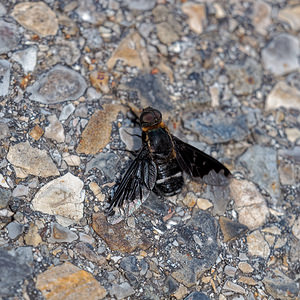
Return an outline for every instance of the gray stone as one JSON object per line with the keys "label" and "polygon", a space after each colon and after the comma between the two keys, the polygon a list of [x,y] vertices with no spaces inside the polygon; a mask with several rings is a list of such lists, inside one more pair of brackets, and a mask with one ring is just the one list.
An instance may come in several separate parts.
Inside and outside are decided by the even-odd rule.
{"label": "gray stone", "polygon": [[9,62],[9,61],[3,59],[1,60],[0,61],[0,72],[1,76],[0,87],[0,96],[5,96],[8,94],[10,82],[10,71],[11,65]]}
{"label": "gray stone", "polygon": [[8,125],[5,123],[0,123],[0,140],[4,139],[8,137],[10,137],[10,131]]}
{"label": "gray stone", "polygon": [[31,93],[30,99],[34,101],[40,102],[46,104],[53,104],[63,102],[69,100],[75,100],[82,96],[86,89],[87,85],[84,79],[80,74],[69,68],[59,65],[57,65],[48,72],[44,74],[31,86],[27,87],[27,92]]}
{"label": "gray stone", "polygon": [[12,194],[10,190],[2,188],[0,188],[0,209],[5,208],[7,207],[9,200],[13,199],[12,198]]}
{"label": "gray stone", "polygon": [[49,125],[45,128],[45,132],[44,136],[47,138],[54,140],[59,143],[63,143],[65,139],[64,129],[62,125],[55,115],[52,115],[48,116]]}
{"label": "gray stone", "polygon": [[8,232],[8,236],[10,239],[14,239],[18,237],[23,233],[24,227],[23,225],[17,222],[10,222],[6,227],[6,228]]}
{"label": "gray stone", "polygon": [[300,65],[299,66],[298,56],[300,52],[299,45],[299,40],[295,37],[286,33],[282,33],[272,39],[270,43],[263,49],[261,54],[263,63],[265,68],[273,74],[277,76],[278,75],[284,75],[298,69]]}
{"label": "gray stone", "polygon": [[27,49],[18,51],[14,53],[13,52],[12,59],[14,60],[21,64],[25,74],[26,73],[33,72],[35,68],[37,60],[37,48],[35,47],[28,47]]}
{"label": "gray stone", "polygon": [[100,256],[97,254],[95,252],[93,248],[90,244],[82,242],[80,242],[76,244],[75,249],[79,255],[80,255],[86,259],[98,265],[98,266],[106,264],[106,259],[104,256]]}
{"label": "gray stone", "polygon": [[209,300],[210,298],[205,294],[201,292],[193,292],[187,296],[184,300]]}
{"label": "gray stone", "polygon": [[94,24],[100,24],[104,22],[105,15],[104,15],[97,11],[97,9],[93,1],[94,0],[82,0],[84,1],[80,1],[79,4],[78,9],[77,7],[76,12],[82,21],[87,22]]}
{"label": "gray stone", "polygon": [[50,243],[54,243],[58,242],[59,243],[64,243],[62,242],[70,243],[72,242],[78,238],[77,234],[72,231],[71,230],[56,223],[53,223],[51,226],[51,234],[47,241]]}
{"label": "gray stone", "polygon": [[15,287],[21,283],[24,279],[31,275],[32,270],[25,262],[21,260],[19,256],[15,257],[8,252],[0,248],[0,267],[2,274],[5,274],[5,276],[2,276],[0,282],[0,297],[14,296],[16,291]]}
{"label": "gray stone", "polygon": [[153,9],[155,7],[156,1],[154,0],[126,0],[126,3],[129,9],[132,10],[143,10],[141,11],[149,10]]}
{"label": "gray stone", "polygon": [[59,121],[64,121],[68,119],[71,114],[75,111],[75,106],[71,103],[66,105],[63,108],[59,117]]}
{"label": "gray stone", "polygon": [[111,180],[115,179],[116,171],[116,166],[119,160],[119,157],[115,154],[111,152],[105,152],[107,153],[100,152],[102,153],[97,154],[94,158],[89,161],[86,166],[86,173],[88,173],[91,169],[96,168],[100,170],[106,176]]}
{"label": "gray stone", "polygon": [[225,217],[221,216],[219,220],[220,227],[224,237],[224,242],[228,242],[229,241],[238,238],[247,232],[248,230],[247,226],[237,222],[235,222]]}
{"label": "gray stone", "polygon": [[140,149],[142,145],[142,141],[141,137],[142,133],[140,128],[131,128],[121,127],[119,130],[120,137],[122,141],[126,144],[126,149],[133,151],[136,151]]}
{"label": "gray stone", "polygon": [[2,16],[6,15],[7,11],[5,7],[1,2],[0,5],[0,16]]}
{"label": "gray stone", "polygon": [[20,185],[17,185],[15,189],[13,191],[13,197],[18,197],[27,196],[29,192],[29,190],[28,186],[23,185],[19,184]]}
{"label": "gray stone", "polygon": [[82,31],[83,36],[86,38],[86,43],[89,48],[93,50],[99,50],[103,45],[103,41],[97,28],[87,28]]}
{"label": "gray stone", "polygon": [[7,252],[11,255],[15,257],[15,259],[17,259],[19,263],[24,264],[32,265],[33,263],[33,254],[32,247],[26,246],[22,246],[24,247],[18,247]]}
{"label": "gray stone", "polygon": [[124,282],[120,284],[113,284],[110,290],[109,291],[111,295],[116,297],[118,300],[123,299],[130,296],[134,294],[134,289],[130,286],[128,282]]}
{"label": "gray stone", "polygon": [[133,273],[137,275],[138,275],[139,271],[137,259],[135,256],[128,256],[123,258],[120,263],[120,267],[125,271]]}
{"label": "gray stone", "polygon": [[19,37],[18,30],[17,26],[12,23],[9,23],[2,20],[0,20],[0,54],[6,53],[11,50],[15,49],[17,46],[19,41]]}
{"label": "gray stone", "polygon": [[263,147],[259,145],[254,145],[247,150],[238,160],[240,164],[246,167],[249,172],[249,177],[262,188],[266,190],[274,200],[274,201],[279,200],[281,193],[280,189],[279,176],[277,168],[277,152],[272,148],[267,147]]}

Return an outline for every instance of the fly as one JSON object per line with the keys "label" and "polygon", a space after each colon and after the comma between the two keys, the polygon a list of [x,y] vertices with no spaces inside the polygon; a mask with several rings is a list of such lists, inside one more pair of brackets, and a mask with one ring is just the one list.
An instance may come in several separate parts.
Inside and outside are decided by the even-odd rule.
{"label": "fly", "polygon": [[[183,176],[184,171],[193,178],[199,178],[205,183],[212,185],[226,185],[231,175],[230,171],[220,162],[196,148],[182,141],[170,133],[169,130],[162,120],[162,115],[158,110],[148,107],[142,110],[140,118],[140,122],[142,130],[142,147],[124,175],[113,196],[109,201],[109,206],[106,211],[108,216],[114,215],[114,208],[119,207],[125,207],[125,215],[129,215],[146,200],[152,190],[155,192],[164,196],[172,196],[178,194],[181,190],[184,183]],[[116,220],[112,223],[118,223],[120,219]]]}

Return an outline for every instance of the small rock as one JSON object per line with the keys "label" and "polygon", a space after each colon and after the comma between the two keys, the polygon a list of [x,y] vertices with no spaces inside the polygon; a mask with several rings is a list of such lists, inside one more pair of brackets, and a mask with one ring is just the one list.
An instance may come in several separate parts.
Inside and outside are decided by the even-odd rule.
{"label": "small rock", "polygon": [[99,71],[93,71],[90,75],[90,79],[92,86],[99,90],[105,94],[109,93],[110,92],[109,81],[110,76],[109,75],[107,72]]}
{"label": "small rock", "polygon": [[289,141],[293,143],[300,138],[300,130],[297,128],[287,128],[286,127],[285,132]]}
{"label": "small rock", "polygon": [[257,230],[253,232],[247,237],[248,251],[249,255],[255,256],[259,256],[265,259],[269,258],[270,250],[268,243],[265,240],[263,236],[260,231]]}
{"label": "small rock", "polygon": [[29,227],[29,229],[27,233],[25,234],[24,238],[25,244],[31,246],[36,247],[40,244],[42,243],[42,239],[38,232],[38,226],[37,226],[33,223],[31,223]]}
{"label": "small rock", "polygon": [[89,185],[89,187],[92,191],[94,195],[98,200],[99,201],[104,202],[105,198],[105,196],[102,192],[100,187],[99,186],[96,182],[91,182]]}
{"label": "small rock", "polygon": [[290,34],[282,33],[272,39],[270,43],[263,49],[261,53],[264,66],[266,69],[276,76],[283,75],[289,73],[298,69],[300,65],[298,61],[298,56],[300,52],[299,43],[298,39]]}
{"label": "small rock", "polygon": [[262,35],[266,35],[267,33],[267,27],[272,24],[271,14],[272,10],[272,8],[270,5],[263,1],[255,1],[253,7],[252,22],[256,31]]}
{"label": "small rock", "polygon": [[241,276],[238,280],[238,282],[248,285],[253,286],[257,286],[258,282],[252,278],[251,277]]}
{"label": "small rock", "polygon": [[51,234],[47,241],[50,243],[54,243],[58,242],[59,243],[64,243],[62,242],[70,243],[77,239],[78,238],[77,234],[67,228],[60,225],[61,224],[53,223],[51,226]]}
{"label": "small rock", "polygon": [[298,217],[295,222],[292,228],[292,232],[295,237],[299,240],[300,240],[300,217]]}
{"label": "small rock", "polygon": [[16,176],[20,178],[26,178],[30,174],[41,177],[58,176],[59,174],[57,168],[46,152],[46,150],[40,150],[37,148],[31,147],[27,141],[23,143],[19,143],[15,145],[10,147],[7,157],[8,161],[13,165],[16,172]]}
{"label": "small rock", "polygon": [[59,143],[63,143],[65,140],[64,128],[57,118],[56,115],[51,115],[47,118],[50,124],[45,128],[45,137],[56,141]]}
{"label": "small rock", "polygon": [[18,45],[20,38],[19,34],[18,33],[18,29],[16,25],[12,23],[5,22],[5,21],[1,19],[0,22],[0,32],[2,33],[0,36],[0,54],[6,53],[10,51],[15,49]]}
{"label": "small rock", "polygon": [[244,273],[252,273],[254,269],[253,268],[251,265],[245,262],[241,262],[238,264],[238,268]]}
{"label": "small rock", "polygon": [[17,222],[10,222],[6,227],[6,228],[8,232],[8,236],[10,239],[14,239],[18,237],[23,233],[24,227],[23,225]]}
{"label": "small rock", "polygon": [[104,111],[99,110],[94,113],[89,121],[82,134],[79,144],[76,149],[77,153],[91,154],[95,154],[99,152],[109,143],[112,127],[111,122],[115,120],[119,112],[123,110],[123,106],[117,105],[107,104],[109,105],[103,105]]}
{"label": "small rock", "polygon": [[294,6],[286,7],[280,10],[278,14],[278,19],[288,23],[293,31],[299,31],[300,29],[300,5],[296,6]]}
{"label": "small rock", "polygon": [[257,189],[253,183],[245,180],[239,180],[233,179],[230,184],[230,188],[231,194],[234,200],[236,209],[239,215],[239,222],[245,225],[250,229],[254,229],[260,227],[265,223],[268,216],[269,212],[268,208],[264,199]]}
{"label": "small rock", "polygon": [[28,186],[26,186],[19,184],[21,185],[17,185],[15,189],[13,191],[13,197],[18,197],[27,196],[29,192],[29,190]]}
{"label": "small rock", "polygon": [[[239,163],[247,168],[249,172],[249,177],[255,182],[262,188],[269,193],[272,198],[274,202],[280,199],[281,193],[280,187],[279,178],[277,167],[277,154],[276,150],[270,147],[264,147],[259,145],[255,145],[247,149],[247,151],[238,159]],[[258,169],[257,166],[261,166]]]}
{"label": "small rock", "polygon": [[126,144],[126,149],[130,150],[131,151],[137,151],[141,148],[142,144],[141,133],[142,135],[140,128],[131,128],[121,127],[119,130],[120,137],[122,141]]}
{"label": "small rock", "polygon": [[197,201],[197,207],[203,210],[206,210],[213,206],[213,205],[209,200],[202,198],[198,198]]}
{"label": "small rock", "polygon": [[189,16],[188,23],[191,30],[198,34],[201,34],[207,22],[206,15],[206,9],[205,4],[199,4],[191,2],[187,2],[182,5],[182,12]]}
{"label": "small rock", "polygon": [[45,213],[52,215],[56,215],[58,221],[61,225],[66,226],[79,221],[83,216],[83,209],[84,193],[82,189],[83,187],[83,182],[77,177],[68,172],[67,174],[61,177],[55,179],[51,181],[42,187],[36,194],[32,202],[33,209]]}
{"label": "small rock", "polygon": [[23,26],[41,36],[56,35],[58,28],[58,21],[55,14],[45,3],[41,2],[23,2],[15,5],[11,15]]}
{"label": "small rock", "polygon": [[79,4],[78,8],[75,11],[76,13],[82,21],[90,23],[95,24],[95,25],[103,23],[105,20],[105,15],[101,14],[102,13],[98,11],[97,8],[92,0],[83,0],[85,1],[80,1]]}
{"label": "small rock", "polygon": [[224,237],[224,242],[227,242],[234,239],[238,238],[244,234],[248,231],[248,227],[240,223],[236,222],[233,221],[225,217],[221,216],[219,220],[220,227]]}
{"label": "small rock", "polygon": [[192,192],[188,192],[184,198],[183,201],[184,205],[190,208],[194,207],[196,205],[198,197]]}
{"label": "small rock", "polygon": [[11,65],[9,61],[2,59],[0,61],[0,71],[1,75],[0,88],[0,96],[5,96],[7,95],[9,91],[10,79],[10,71]]}
{"label": "small rock", "polygon": [[66,163],[70,166],[80,166],[80,157],[76,155],[71,155],[68,153],[63,153],[63,158]]}
{"label": "small rock", "polygon": [[108,223],[103,213],[93,214],[93,222],[92,226],[95,231],[107,244],[109,248],[113,251],[118,251],[128,253],[135,251],[136,249],[140,249],[144,250],[148,249],[151,245],[149,241],[144,237],[142,233],[137,230],[138,229],[127,228],[124,221],[114,225]]}
{"label": "small rock", "polygon": [[[7,207],[8,203],[11,199],[12,198],[12,194],[11,191],[3,188],[0,188],[0,209],[5,208]],[[0,181],[1,183],[1,179],[0,177]]]}
{"label": "small rock", "polygon": [[1,173],[0,174],[0,186],[5,188],[9,188],[9,186]]}
{"label": "small rock", "polygon": [[59,117],[59,121],[64,121],[68,119],[71,114],[75,111],[75,106],[71,103],[66,105],[63,108]]}
{"label": "small rock", "polygon": [[212,299],[210,298],[205,294],[201,292],[196,292],[198,291],[194,292],[193,292],[187,296],[184,300],[207,300]]}
{"label": "small rock", "polygon": [[124,61],[127,65],[141,69],[149,69],[149,60],[146,49],[142,42],[142,38],[140,36],[137,32],[133,32],[126,36],[120,43],[117,48],[113,53],[109,60],[107,61],[107,65],[109,69],[113,68],[118,60]]}
{"label": "small rock", "polygon": [[103,46],[103,40],[100,35],[98,28],[86,28],[82,30],[82,34],[85,39],[86,37],[86,45],[92,50],[100,50]]}
{"label": "small rock", "polygon": [[36,284],[36,288],[40,290],[45,298],[46,299],[104,299],[107,293],[105,289],[100,284],[91,274],[83,270],[82,270],[68,262],[66,262],[63,264],[58,266],[52,267],[37,276]]}
{"label": "small rock", "polygon": [[80,242],[76,244],[75,249],[79,255],[80,255],[86,259],[98,265],[98,266],[102,266],[106,264],[107,262],[105,258],[105,257],[97,255],[94,251],[92,246],[88,244],[81,242]]}
{"label": "small rock", "polygon": [[126,0],[125,2],[128,7],[129,10],[136,10],[143,11],[150,10],[154,8],[156,4],[156,1],[154,0]]}
{"label": "small rock", "polygon": [[159,39],[163,44],[170,45],[176,41],[179,40],[179,36],[178,34],[171,25],[167,22],[163,22],[156,25],[157,33],[157,35]]}
{"label": "small rock", "polygon": [[110,295],[114,296],[119,300],[119,299],[123,299],[130,296],[134,294],[134,289],[130,286],[128,282],[124,282],[120,284],[113,284],[109,291]]}
{"label": "small rock", "polygon": [[38,140],[41,138],[44,133],[44,130],[38,125],[36,125],[30,132],[29,134],[33,139],[37,141]]}
{"label": "small rock", "polygon": [[175,298],[181,300],[179,299],[183,299],[184,296],[188,293],[188,289],[183,285],[180,285],[176,292],[173,295]]}
{"label": "small rock", "polygon": [[228,290],[239,294],[246,294],[246,290],[242,287],[237,284],[234,283],[230,281],[226,281],[223,287],[224,290]]}
{"label": "small rock", "polygon": [[56,66],[46,73],[41,76],[41,78],[32,85],[27,88],[27,92],[32,94],[28,97],[32,100],[46,104],[53,104],[63,102],[69,100],[75,100],[82,96],[86,89],[87,85],[84,79],[80,74],[69,68],[60,65],[56,65]]}
{"label": "small rock", "polygon": [[0,140],[4,139],[8,137],[10,137],[10,131],[8,125],[5,123],[1,123],[0,121]]}
{"label": "small rock", "polygon": [[237,269],[237,268],[227,265],[226,265],[224,269],[224,272],[227,276],[234,277],[236,273]]}
{"label": "small rock", "polygon": [[289,86],[283,81],[279,81],[274,87],[267,97],[266,104],[266,110],[270,110],[275,109],[281,107],[283,107],[287,109],[293,108],[294,109],[300,109],[300,92],[297,88]]}
{"label": "small rock", "polygon": [[27,49],[18,51],[14,53],[13,54],[11,58],[19,63],[22,67],[25,73],[33,72],[35,68],[37,61],[37,48],[35,47],[28,47]]}

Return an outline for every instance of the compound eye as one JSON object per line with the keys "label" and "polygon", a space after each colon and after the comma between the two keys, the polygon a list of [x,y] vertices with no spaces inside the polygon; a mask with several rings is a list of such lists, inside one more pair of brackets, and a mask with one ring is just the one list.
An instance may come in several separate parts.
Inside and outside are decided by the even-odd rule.
{"label": "compound eye", "polygon": [[154,114],[151,112],[147,112],[149,113],[144,113],[142,117],[142,123],[153,123],[154,121]]}

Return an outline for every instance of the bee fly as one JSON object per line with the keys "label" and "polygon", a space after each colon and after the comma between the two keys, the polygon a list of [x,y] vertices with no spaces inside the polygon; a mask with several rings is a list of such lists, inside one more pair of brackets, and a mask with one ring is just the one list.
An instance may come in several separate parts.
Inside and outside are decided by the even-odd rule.
{"label": "bee fly", "polygon": [[162,115],[158,110],[148,107],[142,110],[140,118],[140,123],[142,130],[142,146],[136,157],[123,177],[112,198],[108,201],[109,203],[106,213],[111,216],[114,214],[113,209],[116,207],[121,207],[126,204],[127,215],[129,215],[147,199],[152,190],[157,193],[166,196],[172,196],[180,192],[184,183],[183,178],[183,172],[185,172],[194,178],[199,178],[205,183],[212,185],[226,185],[231,174],[225,166],[215,159],[196,148],[182,141],[171,134],[162,120]]}

